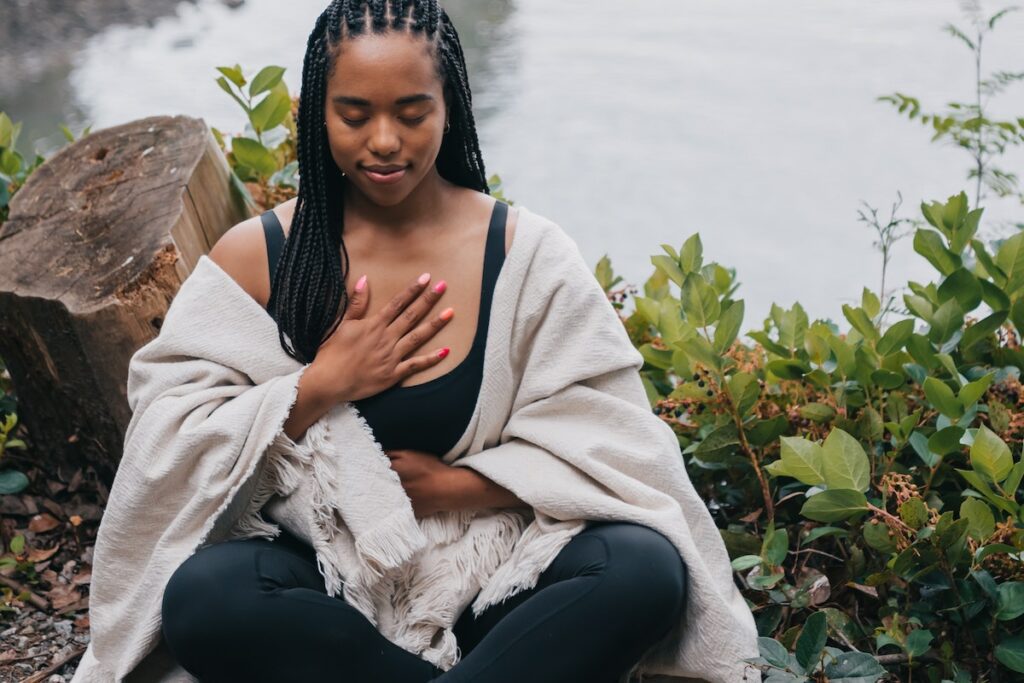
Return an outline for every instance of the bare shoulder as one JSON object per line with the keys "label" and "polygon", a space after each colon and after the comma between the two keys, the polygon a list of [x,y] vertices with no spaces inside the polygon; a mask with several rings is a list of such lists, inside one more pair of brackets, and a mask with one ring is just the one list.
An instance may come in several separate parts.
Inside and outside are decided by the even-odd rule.
{"label": "bare shoulder", "polygon": [[[207,256],[237,282],[241,288],[265,308],[270,295],[269,268],[266,241],[259,215],[244,220],[227,230],[218,240]],[[287,236],[294,208],[294,199],[282,203],[273,209],[280,221]]]}

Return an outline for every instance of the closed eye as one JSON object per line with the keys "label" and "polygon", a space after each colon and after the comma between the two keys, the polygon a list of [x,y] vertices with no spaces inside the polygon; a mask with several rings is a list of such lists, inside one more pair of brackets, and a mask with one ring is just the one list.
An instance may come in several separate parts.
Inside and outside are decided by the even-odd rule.
{"label": "closed eye", "polygon": [[[400,120],[408,124],[413,125],[419,124],[428,116],[425,114],[418,117],[410,118],[400,117]],[[350,119],[346,117],[341,117],[346,124],[352,126],[357,126],[364,123],[369,119]]]}

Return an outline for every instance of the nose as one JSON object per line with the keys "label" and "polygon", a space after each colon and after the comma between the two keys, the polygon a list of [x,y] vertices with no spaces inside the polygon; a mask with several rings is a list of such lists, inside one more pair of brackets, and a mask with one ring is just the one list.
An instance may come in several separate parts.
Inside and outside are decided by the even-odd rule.
{"label": "nose", "polygon": [[396,124],[387,117],[380,117],[373,123],[367,145],[369,150],[375,155],[381,157],[387,157],[398,152],[401,147],[401,141]]}

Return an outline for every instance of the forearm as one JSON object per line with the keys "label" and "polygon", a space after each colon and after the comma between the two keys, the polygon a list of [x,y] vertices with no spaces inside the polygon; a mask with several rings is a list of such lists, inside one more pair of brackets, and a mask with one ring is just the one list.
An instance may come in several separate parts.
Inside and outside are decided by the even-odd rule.
{"label": "forearm", "polygon": [[468,467],[458,467],[452,466],[450,474],[446,509],[450,510],[496,508],[527,508],[532,507],[520,499],[514,493]]}
{"label": "forearm", "polygon": [[320,377],[319,368],[314,363],[303,372],[299,380],[296,399],[289,415],[284,424],[283,432],[294,441],[299,441],[310,426],[326,413],[339,401],[339,397],[332,391]]}

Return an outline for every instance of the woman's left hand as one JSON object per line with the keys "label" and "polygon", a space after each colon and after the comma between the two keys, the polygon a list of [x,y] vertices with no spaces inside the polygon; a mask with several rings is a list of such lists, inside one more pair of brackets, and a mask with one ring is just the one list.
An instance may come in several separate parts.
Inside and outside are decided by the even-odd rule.
{"label": "woman's left hand", "polygon": [[446,497],[449,493],[453,478],[453,468],[431,453],[410,449],[393,449],[384,451],[391,461],[391,466],[398,474],[404,488],[412,503],[414,514],[417,518],[426,517],[445,509]]}

